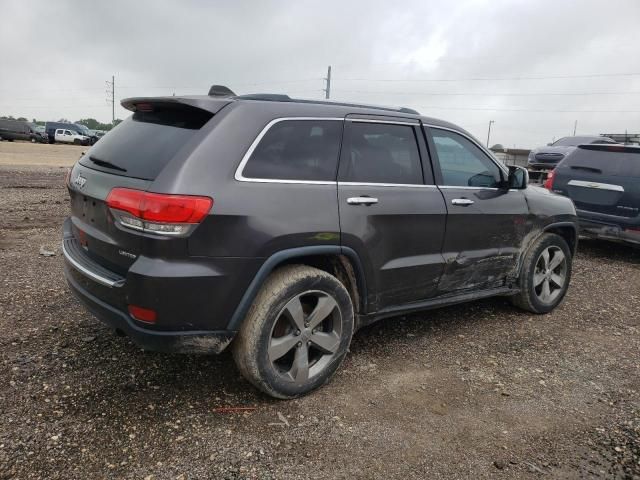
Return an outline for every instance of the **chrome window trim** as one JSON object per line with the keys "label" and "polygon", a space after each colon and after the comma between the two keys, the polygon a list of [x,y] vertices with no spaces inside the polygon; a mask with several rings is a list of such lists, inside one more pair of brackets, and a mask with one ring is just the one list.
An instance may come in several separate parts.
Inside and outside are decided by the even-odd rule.
{"label": "chrome window trim", "polygon": [[444,185],[437,186],[441,189],[454,189],[475,190],[504,190],[496,187],[490,187],[468,186],[464,186]]}
{"label": "chrome window trim", "polygon": [[402,184],[386,183],[364,182],[347,182],[339,181],[337,186],[359,186],[382,187],[395,187],[418,188],[437,188],[437,185],[417,184]]}
{"label": "chrome window trim", "polygon": [[581,180],[570,180],[567,184],[571,186],[575,186],[605,190],[621,192],[625,191],[623,187],[619,185],[602,183],[598,182],[585,181]]}
{"label": "chrome window trim", "polygon": [[504,173],[508,176],[508,169],[499,162],[488,149],[471,137],[463,132],[460,131],[453,128],[423,123],[423,127],[426,127],[434,129],[439,129],[449,131],[455,133],[464,137],[477,147]]}
{"label": "chrome window trim", "polygon": [[243,171],[248,161],[262,139],[266,134],[275,124],[286,121],[339,121],[343,122],[345,118],[331,117],[280,117],[272,120],[263,128],[251,144],[249,148],[243,157],[235,172],[234,176],[235,180],[243,182],[265,183],[288,184],[300,184],[323,185],[335,185],[337,181],[292,180],[282,179],[270,179],[247,177],[243,176]]}
{"label": "chrome window trim", "polygon": [[391,120],[382,120],[368,119],[354,118],[346,117],[345,120],[354,123],[371,123],[386,124],[397,125],[420,126],[419,119],[414,122],[406,121],[397,120],[399,121]]}
{"label": "chrome window trim", "polygon": [[510,192],[519,192],[525,190],[523,189],[512,188],[506,189],[495,187],[489,187],[467,186],[463,186],[441,185],[436,186],[440,189],[452,189],[475,190],[486,190],[503,191],[507,190]]}

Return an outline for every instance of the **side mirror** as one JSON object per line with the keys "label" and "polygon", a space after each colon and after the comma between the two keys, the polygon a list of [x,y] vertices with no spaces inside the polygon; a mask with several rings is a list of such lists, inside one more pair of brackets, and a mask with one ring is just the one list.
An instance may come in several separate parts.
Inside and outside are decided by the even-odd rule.
{"label": "side mirror", "polygon": [[508,185],[510,189],[526,189],[529,182],[529,176],[528,172],[525,168],[518,166],[512,166],[514,165],[508,167],[509,171],[508,181]]}

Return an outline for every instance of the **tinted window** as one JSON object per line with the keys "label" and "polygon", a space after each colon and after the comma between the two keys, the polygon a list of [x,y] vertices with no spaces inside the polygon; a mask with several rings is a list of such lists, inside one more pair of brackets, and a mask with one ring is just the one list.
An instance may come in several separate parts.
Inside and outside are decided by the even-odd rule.
{"label": "tinted window", "polygon": [[250,178],[321,181],[335,181],[338,156],[342,131],[342,122],[329,120],[289,120],[276,123],[265,134],[251,155],[243,171],[243,176]]}
{"label": "tinted window", "polygon": [[420,158],[413,126],[404,125],[382,124],[374,123],[355,123],[350,124],[350,131],[347,151],[344,157],[345,165],[340,180],[353,182],[372,183],[410,184],[423,184],[423,178]]}
{"label": "tinted window", "polygon": [[[165,107],[154,105],[153,110],[146,112],[137,112],[110,131],[109,135],[94,145],[80,161],[82,165],[110,173],[144,179],[153,180],[169,162],[198,132],[201,127],[211,118],[213,114],[196,108],[184,106]],[[102,167],[91,161],[90,158],[109,162],[125,170],[123,171]]]}
{"label": "tinted window", "polygon": [[500,169],[482,150],[466,138],[461,135],[445,130],[432,129],[431,133],[433,138],[443,179],[443,185],[452,186],[497,187],[501,180]]}

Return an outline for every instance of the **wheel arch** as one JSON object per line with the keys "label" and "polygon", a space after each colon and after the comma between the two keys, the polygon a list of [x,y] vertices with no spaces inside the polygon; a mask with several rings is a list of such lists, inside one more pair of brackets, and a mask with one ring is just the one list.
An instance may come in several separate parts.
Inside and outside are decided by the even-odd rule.
{"label": "wheel arch", "polygon": [[571,222],[555,222],[557,223],[552,223],[544,227],[543,233],[553,233],[558,235],[566,241],[570,249],[572,256],[574,256],[577,250],[578,236],[578,230],[576,225]]}
{"label": "wheel arch", "polygon": [[267,258],[252,280],[235,310],[227,326],[228,330],[237,331],[242,323],[251,305],[268,276],[277,269],[285,265],[300,264],[311,266],[327,272],[335,276],[347,289],[353,302],[355,313],[360,314],[366,313],[366,300],[367,296],[366,281],[363,268],[359,257],[355,251],[350,248],[333,245],[299,247],[280,251]]}
{"label": "wheel arch", "polygon": [[519,281],[520,276],[523,266],[523,261],[527,253],[535,244],[540,237],[546,233],[553,233],[558,235],[566,241],[573,257],[577,251],[578,233],[577,225],[571,222],[554,222],[545,226],[534,236],[529,241],[521,252],[518,261],[518,266],[516,272],[516,282]]}

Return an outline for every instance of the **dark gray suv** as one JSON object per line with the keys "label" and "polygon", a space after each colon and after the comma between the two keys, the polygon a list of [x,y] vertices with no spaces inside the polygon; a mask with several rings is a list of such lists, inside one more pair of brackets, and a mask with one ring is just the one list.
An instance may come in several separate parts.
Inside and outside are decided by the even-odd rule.
{"label": "dark gray suv", "polygon": [[98,142],[75,164],[68,178],[72,215],[64,224],[65,275],[74,294],[100,319],[150,350],[219,353],[230,344],[239,370],[255,386],[278,399],[300,396],[325,383],[341,364],[355,330],[379,319],[492,296],[509,296],[515,304],[533,313],[547,313],[560,303],[568,289],[577,242],[576,215],[570,199],[528,185],[525,169],[504,167],[468,133],[451,123],[424,117],[412,110],[292,99],[281,94],[219,97],[132,98],[121,103],[134,114]]}

